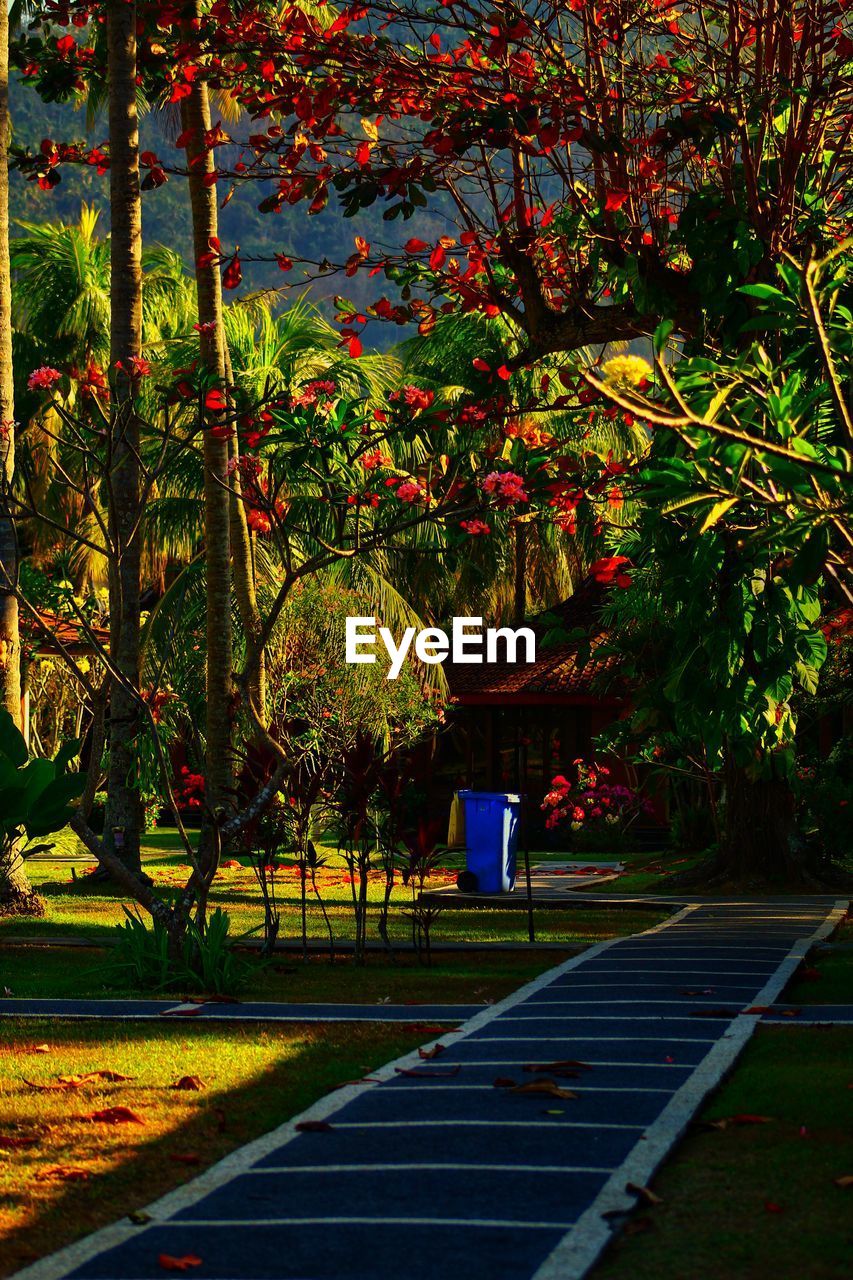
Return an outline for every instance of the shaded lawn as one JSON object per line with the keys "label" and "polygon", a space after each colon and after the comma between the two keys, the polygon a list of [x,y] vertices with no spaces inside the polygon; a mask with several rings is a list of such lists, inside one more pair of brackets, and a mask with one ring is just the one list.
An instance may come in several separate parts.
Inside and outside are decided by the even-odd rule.
{"label": "shaded lawn", "polygon": [[[326,958],[281,955],[265,967],[253,961],[250,982],[239,991],[239,998],[287,1002],[402,1003],[477,1003],[498,1000],[566,958],[566,954],[551,951],[526,953],[484,952],[437,954],[431,967],[420,966],[413,955],[400,955],[393,964],[382,954],[370,953],[364,966],[356,966],[350,957],[339,957],[333,966]],[[111,954],[103,949],[89,948],[69,949],[4,946],[0,951],[0,992],[7,987],[14,997],[92,998],[153,996],[161,993],[167,999],[201,992],[155,992],[132,986],[121,972],[111,967]]]}
{"label": "shaded lawn", "polygon": [[638,1210],[592,1274],[592,1280],[660,1280],[661,1276],[708,1280],[730,1277],[745,1280],[845,1280],[849,1276],[853,1230],[853,1188],[838,1188],[834,1179],[853,1174],[853,1029],[759,1028],[732,1077],[703,1112],[703,1122],[739,1115],[770,1116],[769,1123],[727,1127],[723,1130],[694,1128],[651,1185],[663,1199],[662,1205]]}
{"label": "shaded lawn", "polygon": [[831,1004],[853,1004],[853,922],[841,925],[832,937],[831,942],[840,948],[849,947],[848,951],[816,948],[811,954],[804,969],[815,971],[818,976],[796,976],[785,992],[784,1001],[796,1005]]}
{"label": "shaded lawn", "polygon": [[[138,1209],[192,1177],[230,1151],[277,1126],[339,1084],[360,1077],[425,1041],[425,1033],[385,1026],[218,1027],[60,1023],[55,1021],[7,1022],[0,1027],[0,1137],[34,1139],[33,1145],[0,1152],[0,1275],[5,1276],[85,1234]],[[41,1092],[26,1085],[55,1085],[58,1076],[75,1076],[106,1069],[135,1079],[116,1083],[96,1081],[65,1092]],[[117,1106],[129,1107],[144,1123],[107,1124],[87,1119],[92,1113]],[[205,1087],[197,1093],[168,1088],[184,1075],[199,1076]]]}

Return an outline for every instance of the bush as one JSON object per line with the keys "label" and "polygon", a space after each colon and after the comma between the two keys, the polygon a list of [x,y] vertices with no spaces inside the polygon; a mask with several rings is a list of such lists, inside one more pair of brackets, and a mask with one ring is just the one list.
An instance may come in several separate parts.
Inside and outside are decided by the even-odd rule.
{"label": "bush", "polygon": [[151,928],[139,913],[123,907],[127,919],[116,927],[118,939],[109,968],[136,987],[152,991],[191,990],[207,994],[233,995],[244,985],[258,964],[240,958],[235,954],[233,941],[230,937],[230,916],[218,907],[208,917],[203,929],[192,922],[188,924],[177,955],[173,955],[168,931],[161,922],[154,920]]}

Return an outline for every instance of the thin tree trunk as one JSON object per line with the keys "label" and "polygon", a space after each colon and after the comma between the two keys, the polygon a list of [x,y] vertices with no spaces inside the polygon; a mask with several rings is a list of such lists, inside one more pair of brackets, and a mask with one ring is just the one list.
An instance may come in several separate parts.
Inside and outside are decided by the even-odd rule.
{"label": "thin tree trunk", "polygon": [[[17,597],[14,593],[18,583],[18,552],[15,526],[9,498],[14,477],[15,457],[14,387],[13,376],[10,261],[9,254],[9,192],[8,151],[11,127],[8,91],[9,20],[7,3],[0,4],[0,705],[10,713],[16,725],[21,728],[21,651]],[[41,902],[33,892],[18,848],[12,845],[0,859],[0,910],[40,911]]]}
{"label": "thin tree trunk", "polygon": [[[229,447],[221,416],[207,412],[203,440],[204,462],[204,524],[206,563],[206,749],[205,770],[207,810],[217,816],[233,807],[231,734],[233,686],[232,678],[230,500],[227,467]],[[181,103],[183,133],[187,136],[186,151],[188,164],[198,302],[200,352],[202,363],[216,388],[225,393],[227,385],[224,357],[221,281],[218,262],[204,264],[218,233],[218,214],[215,185],[204,180],[215,171],[212,153],[204,148],[204,138],[211,126],[207,84],[199,77]],[[213,858],[218,841],[203,841]]]}
{"label": "thin tree trunk", "polygon": [[[261,646],[263,626],[257,602],[255,569],[245,503],[242,499],[242,485],[239,471],[235,466],[231,477],[230,518],[230,534],[235,597],[245,638],[250,670],[246,691],[262,724],[266,725],[266,676],[265,655]],[[228,402],[232,412],[234,408],[233,372],[226,343],[224,349],[225,370],[228,383]],[[229,442],[229,459],[236,464],[239,454],[239,444],[235,430]]]}
{"label": "thin tree trunk", "polygon": [[140,520],[140,425],[135,405],[138,379],[135,363],[142,355],[142,240],[137,108],[136,0],[111,0],[108,9],[108,49],[111,237],[110,301],[111,305],[110,353],[112,402],[108,506],[112,547],[109,584],[112,663],[120,678],[113,679],[110,694],[110,723],[108,790],[104,834],[105,846],[133,870],[139,870],[142,817],[137,758],[137,740],[141,729],[139,704],[141,555]]}

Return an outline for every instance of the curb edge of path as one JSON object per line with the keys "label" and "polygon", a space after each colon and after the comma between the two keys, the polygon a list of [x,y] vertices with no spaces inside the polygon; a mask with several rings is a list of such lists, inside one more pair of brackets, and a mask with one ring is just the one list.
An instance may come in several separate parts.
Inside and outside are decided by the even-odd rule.
{"label": "curb edge of path", "polygon": [[[754,1015],[740,1014],[732,1022],[726,1032],[694,1070],[623,1162],[613,1173],[595,1199],[535,1273],[531,1280],[581,1280],[598,1260],[607,1245],[618,1237],[621,1221],[603,1215],[626,1215],[637,1207],[637,1197],[626,1190],[626,1183],[645,1186],[681,1138],[707,1096],[716,1089],[734,1065],[761,1020]],[[775,1002],[812,946],[831,934],[847,913],[848,899],[838,899],[823,922],[809,937],[798,939],[754,1000],[754,1005],[769,1005]]]}
{"label": "curb edge of path", "polygon": [[[143,1224],[133,1224],[125,1217],[98,1230],[14,1273],[7,1280],[60,1280],[99,1254],[122,1244],[200,1200],[214,1190],[225,1185],[271,1152],[300,1136],[296,1126],[306,1121],[327,1120],[351,1101],[396,1076],[396,1068],[411,1068],[423,1065],[417,1048],[372,1072],[370,1081],[354,1083],[335,1090],[268,1133],[238,1148],[196,1177],[137,1211],[148,1215],[150,1220]],[[568,971],[626,940],[618,936],[596,944],[541,974],[503,999],[475,1015],[458,1028],[420,1046],[427,1049],[438,1043],[451,1047]],[[687,906],[666,920],[634,936],[645,936],[662,931],[696,910],[696,906]]]}

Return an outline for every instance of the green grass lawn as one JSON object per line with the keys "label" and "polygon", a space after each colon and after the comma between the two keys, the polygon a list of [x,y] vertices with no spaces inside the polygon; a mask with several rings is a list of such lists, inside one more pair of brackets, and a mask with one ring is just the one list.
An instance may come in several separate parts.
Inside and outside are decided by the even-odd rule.
{"label": "green grass lawn", "polygon": [[[96,865],[73,836],[65,832],[52,856],[35,858],[27,863],[31,879],[47,905],[42,918],[13,917],[0,920],[0,942],[23,936],[35,938],[73,936],[96,944],[114,936],[114,926],[124,920],[125,895],[110,885],[91,880],[88,874]],[[660,917],[636,911],[621,917],[618,909],[589,911],[580,906],[568,911],[535,912],[536,933],[539,940],[565,943],[572,947],[650,926]],[[466,909],[444,911],[433,930],[434,941],[466,942],[527,941],[526,913],[515,909]],[[227,859],[219,874],[209,902],[228,911],[235,937],[258,929],[262,921],[261,894],[247,859]],[[323,849],[327,862],[316,878],[337,939],[345,942],[354,936],[352,889],[345,864],[336,852]],[[144,869],[166,897],[183,886],[188,870],[176,848],[178,841],[175,831],[160,829],[146,836],[143,851]],[[277,887],[283,919],[280,937],[293,940],[301,935],[299,871],[287,860],[283,860]],[[389,934],[400,945],[410,942],[411,924],[405,913],[411,902],[410,892],[398,881],[391,896]],[[372,872],[369,884],[369,937],[378,938],[376,922],[384,890],[382,871]],[[315,894],[308,892],[308,937],[326,942],[326,927]],[[448,855],[447,865],[428,882],[428,889],[454,882],[461,855]]]}
{"label": "green grass lawn", "polygon": [[[498,1000],[563,959],[567,953],[534,951],[529,953],[475,952],[437,954],[430,968],[420,965],[413,955],[400,955],[392,963],[383,954],[370,953],[364,966],[356,966],[350,957],[340,957],[331,965],[327,959],[280,956],[266,966],[254,963],[248,983],[240,989],[240,998],[290,1002],[408,1003],[477,1003]],[[133,986],[121,972],[111,967],[111,955],[107,950],[92,948],[68,949],[4,946],[0,951],[0,983],[16,997],[95,998],[152,996],[159,994]],[[168,998],[200,991],[159,992]]]}
{"label": "green grass lawn", "polygon": [[[431,1037],[411,1029],[360,1025],[222,1027],[193,1025],[70,1024],[55,1021],[4,1022],[0,1047],[0,1138],[13,1141],[0,1144],[0,1276],[5,1276],[79,1237],[140,1208],[193,1176],[232,1150],[277,1126],[341,1083],[360,1078]],[[95,1113],[114,1107],[128,1107],[143,1123],[104,1123],[92,1118]],[[122,1081],[91,1080],[57,1090],[60,1079],[105,1071],[133,1078]],[[197,1092],[169,1087],[183,1076],[197,1076],[204,1087]]]}
{"label": "green grass lawn", "polygon": [[784,994],[785,1002],[795,1005],[836,1004],[853,1004],[853,921],[841,925],[830,940],[831,944],[838,946],[838,950],[818,948],[812,952],[804,969],[807,976],[797,975]]}
{"label": "green grass lawn", "polygon": [[[729,1082],[720,1090],[677,1152],[651,1184],[663,1203],[637,1210],[592,1276],[592,1280],[765,1280],[845,1280],[850,1275],[853,1238],[853,1187],[840,1188],[834,1180],[853,1175],[853,1029],[784,1028],[759,1028]],[[744,1115],[769,1117],[767,1123],[708,1128],[707,1123]]]}

